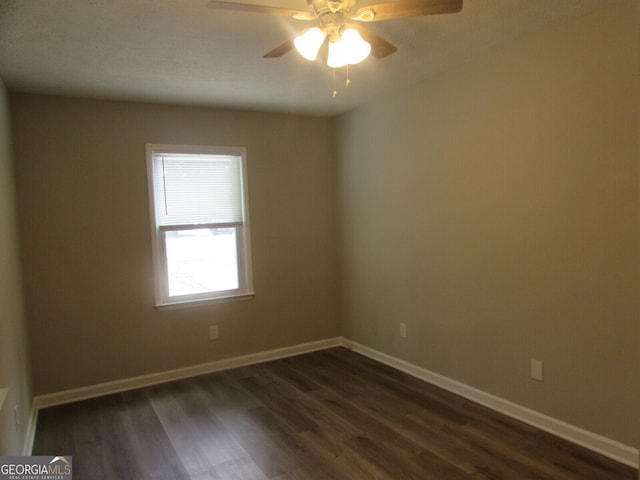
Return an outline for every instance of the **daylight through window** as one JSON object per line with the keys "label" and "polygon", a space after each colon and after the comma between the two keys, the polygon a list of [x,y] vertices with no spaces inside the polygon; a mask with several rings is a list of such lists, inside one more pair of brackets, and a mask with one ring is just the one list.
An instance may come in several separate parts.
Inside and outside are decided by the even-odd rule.
{"label": "daylight through window", "polygon": [[229,148],[153,145],[147,145],[147,156],[152,224],[152,237],[156,276],[156,304],[160,306],[189,302],[252,295],[250,262],[248,213],[246,184],[246,164],[244,148]]}

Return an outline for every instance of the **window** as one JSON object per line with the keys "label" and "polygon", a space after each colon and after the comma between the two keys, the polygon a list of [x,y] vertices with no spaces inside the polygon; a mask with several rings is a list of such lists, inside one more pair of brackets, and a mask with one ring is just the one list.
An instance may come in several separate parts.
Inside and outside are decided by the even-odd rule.
{"label": "window", "polygon": [[163,145],[147,145],[147,166],[151,214],[152,244],[156,282],[156,306],[166,306],[198,301],[214,300],[253,295],[252,287],[246,178],[246,153],[244,148],[227,148]]}

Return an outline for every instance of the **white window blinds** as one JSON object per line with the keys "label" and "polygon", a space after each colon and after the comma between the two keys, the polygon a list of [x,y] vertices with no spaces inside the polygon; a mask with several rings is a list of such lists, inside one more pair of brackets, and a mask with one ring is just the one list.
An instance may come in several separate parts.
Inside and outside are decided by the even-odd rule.
{"label": "white window blinds", "polygon": [[217,154],[186,154],[154,153],[154,195],[157,226],[170,226],[200,224],[243,224],[242,161],[241,156]]}

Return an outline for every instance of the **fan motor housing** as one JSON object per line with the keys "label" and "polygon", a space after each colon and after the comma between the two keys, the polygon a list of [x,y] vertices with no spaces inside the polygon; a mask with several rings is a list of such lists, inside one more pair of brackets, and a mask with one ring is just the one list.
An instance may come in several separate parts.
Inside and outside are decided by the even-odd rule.
{"label": "fan motor housing", "polygon": [[307,0],[307,2],[313,12],[314,13],[319,16],[325,13],[333,13],[342,12],[346,14],[352,11],[358,0]]}

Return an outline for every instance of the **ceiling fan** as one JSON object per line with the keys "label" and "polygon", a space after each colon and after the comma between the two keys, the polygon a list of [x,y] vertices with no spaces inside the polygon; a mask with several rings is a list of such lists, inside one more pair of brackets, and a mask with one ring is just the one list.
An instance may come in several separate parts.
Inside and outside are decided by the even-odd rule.
{"label": "ceiling fan", "polygon": [[267,53],[264,58],[278,58],[295,48],[304,57],[309,60],[314,60],[319,56],[333,69],[361,62],[371,53],[375,58],[382,58],[395,52],[396,47],[360,24],[370,22],[436,14],[457,13],[462,9],[463,0],[400,0],[358,7],[358,0],[306,0],[310,11],[214,0],[209,0],[206,6],[213,9],[257,13],[266,13],[287,16],[297,20],[317,22],[318,26],[307,28]]}

